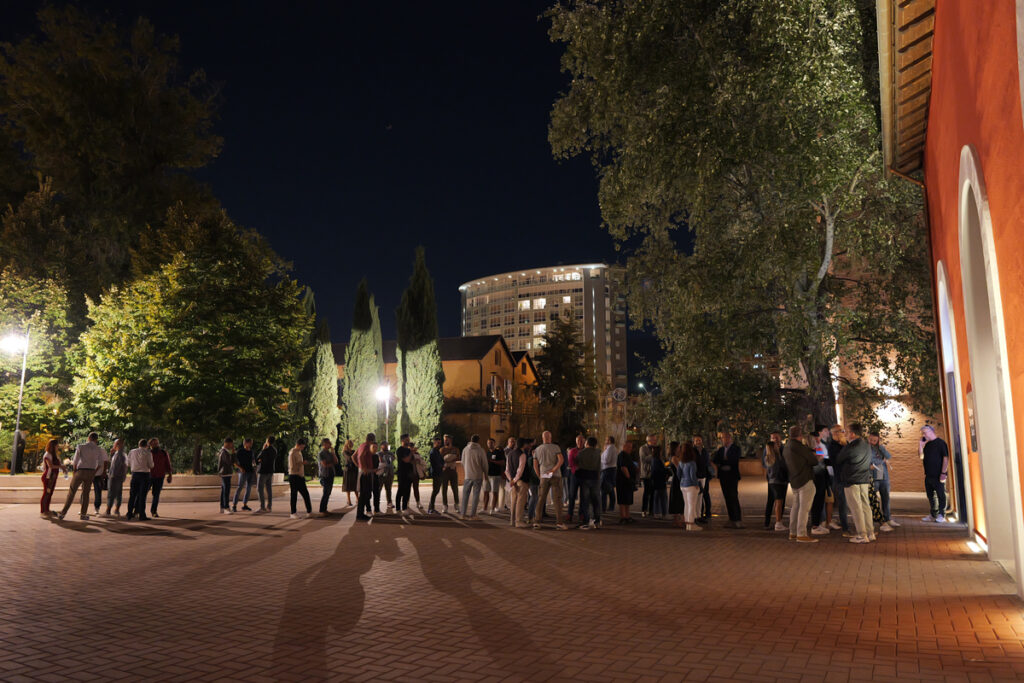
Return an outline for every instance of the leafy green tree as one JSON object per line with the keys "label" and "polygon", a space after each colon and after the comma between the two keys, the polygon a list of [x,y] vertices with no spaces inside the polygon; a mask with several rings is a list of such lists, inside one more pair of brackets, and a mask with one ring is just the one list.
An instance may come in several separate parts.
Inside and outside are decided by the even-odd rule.
{"label": "leafy green tree", "polygon": [[345,353],[344,371],[341,400],[341,436],[352,438],[358,442],[370,431],[382,435],[383,415],[376,397],[376,391],[384,382],[384,369],[381,334],[378,310],[365,278],[359,284],[357,289],[351,334]]}
{"label": "leafy green tree", "polygon": [[552,40],[565,44],[562,66],[572,78],[570,90],[554,104],[549,137],[557,157],[589,155],[599,172],[599,200],[605,225],[620,240],[638,236],[641,246],[630,260],[630,307],[636,322],[651,324],[666,350],[666,366],[682,372],[662,372],[662,391],[685,395],[700,390],[692,382],[703,368],[733,368],[759,355],[772,357],[784,372],[807,379],[807,404],[821,423],[835,421],[834,371],[840,364],[879,368],[926,413],[937,407],[927,252],[919,194],[909,184],[885,177],[880,165],[878,122],[865,82],[863,29],[855,0],[623,0],[616,2],[579,1],[550,10]]}
{"label": "leafy green tree", "polygon": [[337,439],[339,414],[338,405],[338,372],[332,348],[329,329],[326,320],[321,319],[317,325],[316,348],[313,358],[313,366],[315,370],[308,402],[307,421],[311,444],[319,444],[323,438],[329,438],[332,443]]}
{"label": "leafy green tree", "polygon": [[569,310],[567,314],[549,322],[543,338],[544,343],[534,357],[538,375],[538,390],[542,409],[546,408],[549,426],[556,425],[558,442],[571,441],[575,434],[584,430],[584,425],[597,406],[600,382],[592,357]]}
{"label": "leafy green tree", "polygon": [[92,426],[131,436],[155,434],[194,444],[193,469],[199,471],[202,445],[239,432],[264,434],[291,430],[295,423],[288,401],[294,396],[299,368],[308,356],[307,339],[312,322],[302,307],[299,287],[258,237],[240,230],[224,218],[215,224],[184,222],[178,227],[191,232],[197,241],[189,251],[176,254],[170,262],[123,287],[116,287],[88,307],[92,326],[81,337],[82,351],[73,386],[75,402],[83,419]]}
{"label": "leafy green tree", "polygon": [[437,434],[441,423],[444,400],[443,389],[444,375],[438,342],[437,312],[432,279],[427,268],[424,247],[419,247],[416,251],[413,271],[397,312],[397,372],[398,378],[396,420],[396,434],[409,433],[413,439],[430,438]]}
{"label": "leafy green tree", "polygon": [[123,281],[129,275],[131,257],[145,231],[163,231],[168,208],[182,201],[192,215],[218,206],[209,191],[183,172],[201,167],[217,156],[223,141],[211,132],[218,92],[207,84],[201,71],[183,75],[178,62],[178,39],[158,34],[150,23],[140,18],[129,30],[94,18],[74,7],[45,6],[39,13],[39,32],[16,43],[0,43],[0,196],[14,207],[11,220],[4,219],[0,247],[0,262],[18,267],[18,272],[68,277],[73,299],[82,293],[95,296],[107,285]]}

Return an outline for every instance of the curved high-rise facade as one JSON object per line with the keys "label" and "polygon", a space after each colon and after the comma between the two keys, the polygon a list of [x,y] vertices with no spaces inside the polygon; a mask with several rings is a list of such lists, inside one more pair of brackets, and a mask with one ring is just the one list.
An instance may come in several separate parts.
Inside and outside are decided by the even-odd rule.
{"label": "curved high-rise facade", "polygon": [[579,326],[585,343],[592,348],[597,368],[607,376],[609,389],[627,388],[626,309],[623,281],[624,268],[601,263],[558,266],[526,269],[481,277],[460,285],[462,336],[501,334],[512,351],[525,351],[533,355],[540,345],[548,323],[560,316],[571,316]]}

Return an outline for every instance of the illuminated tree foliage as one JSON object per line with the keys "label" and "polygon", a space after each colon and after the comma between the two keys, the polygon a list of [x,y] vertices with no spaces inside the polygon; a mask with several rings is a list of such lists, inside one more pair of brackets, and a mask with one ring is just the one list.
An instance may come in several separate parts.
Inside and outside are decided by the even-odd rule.
{"label": "illuminated tree foliage", "polygon": [[379,313],[365,278],[358,285],[353,316],[352,329],[345,353],[341,400],[341,436],[351,438],[359,442],[369,433],[383,434],[383,411],[376,398],[376,390],[384,382],[384,370]]}

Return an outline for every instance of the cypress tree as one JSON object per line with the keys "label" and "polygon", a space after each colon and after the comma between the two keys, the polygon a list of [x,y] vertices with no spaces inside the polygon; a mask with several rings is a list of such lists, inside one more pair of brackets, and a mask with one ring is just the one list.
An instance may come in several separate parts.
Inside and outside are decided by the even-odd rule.
{"label": "cypress tree", "polygon": [[382,415],[375,395],[376,389],[383,383],[384,374],[380,325],[378,312],[365,278],[358,284],[351,335],[345,353],[345,365],[341,400],[342,414],[341,421],[343,437],[348,437],[360,442],[368,432],[379,433],[382,422]]}
{"label": "cypress tree", "polygon": [[326,320],[321,320],[316,328],[317,344],[313,360],[314,376],[309,396],[307,422],[311,444],[319,444],[323,438],[327,438],[334,442],[337,437],[338,415],[338,392],[337,369],[331,344],[329,328]]}
{"label": "cypress tree", "polygon": [[[293,439],[301,436],[309,440],[314,436],[308,416],[310,410],[311,394],[316,373],[317,329],[311,324],[309,333],[304,340],[307,353],[306,360],[298,376],[298,386],[295,394],[295,398],[289,406],[294,420],[295,432],[289,436]],[[301,300],[302,307],[310,321],[315,321],[317,317],[314,291],[308,286],[303,289]]]}
{"label": "cypress tree", "polygon": [[396,433],[408,432],[413,438],[429,438],[437,433],[442,417],[444,376],[438,344],[437,312],[432,279],[427,268],[424,248],[418,247],[416,253],[414,268],[400,305],[396,312],[398,336],[397,344],[398,378],[396,420]]}

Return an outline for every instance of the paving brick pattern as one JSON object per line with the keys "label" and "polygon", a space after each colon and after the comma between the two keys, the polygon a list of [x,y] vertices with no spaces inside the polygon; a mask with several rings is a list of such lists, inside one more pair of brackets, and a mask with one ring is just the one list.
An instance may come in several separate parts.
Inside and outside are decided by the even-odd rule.
{"label": "paving brick pattern", "polygon": [[[173,681],[708,681],[1002,681],[1024,677],[1024,609],[1003,569],[968,551],[962,526],[923,524],[908,515],[902,528],[871,545],[853,546],[834,534],[815,545],[798,545],[759,528],[760,492],[744,487],[744,500],[751,529],[728,531],[718,518],[710,531],[686,534],[658,520],[594,531],[514,530],[498,517],[476,522],[420,517],[407,524],[392,516],[357,524],[351,512],[326,519],[288,520],[282,499],[272,516],[218,515],[212,504],[165,504],[162,518],[146,524],[101,520],[48,523],[29,505],[0,508],[0,567],[5,585],[0,601],[0,681],[168,680]],[[344,494],[335,494],[335,511],[344,511]]]}

